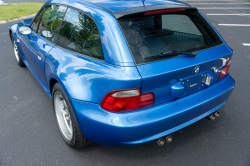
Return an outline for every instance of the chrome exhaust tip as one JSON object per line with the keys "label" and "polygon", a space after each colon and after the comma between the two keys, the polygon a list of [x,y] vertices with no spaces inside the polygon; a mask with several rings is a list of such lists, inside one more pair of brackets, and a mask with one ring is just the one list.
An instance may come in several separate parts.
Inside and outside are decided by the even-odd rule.
{"label": "chrome exhaust tip", "polygon": [[166,143],[171,143],[173,139],[171,135],[169,135],[165,137],[166,141]]}
{"label": "chrome exhaust tip", "polygon": [[163,146],[165,143],[165,139],[163,138],[161,138],[156,141],[156,142],[158,145],[159,146]]}
{"label": "chrome exhaust tip", "polygon": [[214,115],[218,118],[220,115],[220,114],[217,110]]}
{"label": "chrome exhaust tip", "polygon": [[215,114],[212,114],[208,116],[207,119],[211,120],[211,121],[215,120],[216,117]]}

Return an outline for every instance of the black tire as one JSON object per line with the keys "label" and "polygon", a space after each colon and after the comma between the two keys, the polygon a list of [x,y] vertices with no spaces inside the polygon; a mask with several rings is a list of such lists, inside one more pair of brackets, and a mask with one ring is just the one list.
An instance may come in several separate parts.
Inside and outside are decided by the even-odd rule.
{"label": "black tire", "polygon": [[[19,66],[24,67],[25,67],[25,65],[21,57],[18,49],[16,45],[15,47],[16,43],[16,42],[12,33],[11,32],[12,44],[12,45],[15,57]],[[16,49],[16,54],[15,52]]]}
{"label": "black tire", "polygon": [[[63,89],[59,83],[56,83],[53,88],[53,107],[55,114],[55,115],[57,122],[58,127],[60,131],[61,135],[66,143],[72,148],[77,149],[78,149],[82,148],[91,144],[91,140],[90,142],[83,134],[80,128],[78,123],[71,105],[66,94],[65,93]],[[68,109],[67,109],[70,114],[70,118],[72,123],[73,133],[73,135],[71,140],[68,140],[64,135],[59,125],[58,119],[56,114],[55,105],[55,95],[54,97],[56,91],[59,91],[63,97],[63,100],[66,102]]]}

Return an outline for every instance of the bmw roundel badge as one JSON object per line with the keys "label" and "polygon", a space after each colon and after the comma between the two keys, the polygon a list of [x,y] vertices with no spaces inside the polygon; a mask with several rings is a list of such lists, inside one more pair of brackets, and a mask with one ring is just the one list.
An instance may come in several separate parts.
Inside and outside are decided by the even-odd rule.
{"label": "bmw roundel badge", "polygon": [[199,73],[200,69],[200,66],[196,66],[194,69],[193,73],[195,74]]}

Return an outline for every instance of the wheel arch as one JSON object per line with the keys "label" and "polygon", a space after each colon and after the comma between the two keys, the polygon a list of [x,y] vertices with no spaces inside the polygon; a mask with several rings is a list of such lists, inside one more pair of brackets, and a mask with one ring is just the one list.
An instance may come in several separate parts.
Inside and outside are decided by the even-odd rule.
{"label": "wheel arch", "polygon": [[53,94],[52,95],[53,92],[53,88],[56,83],[58,83],[58,82],[55,78],[51,78],[49,82],[49,88],[51,96],[52,98]]}
{"label": "wheel arch", "polygon": [[12,42],[11,35],[12,33],[15,38],[15,34],[16,35],[19,24],[22,25],[22,23],[14,23],[16,24],[12,24],[9,28],[9,35]]}
{"label": "wheel arch", "polygon": [[9,34],[11,42],[14,42],[12,40],[12,36],[11,36],[13,33],[11,29],[9,29]]}
{"label": "wheel arch", "polygon": [[67,97],[71,98],[69,94],[68,90],[63,82],[60,78],[56,76],[51,76],[53,77],[48,77],[50,78],[46,80],[48,80],[48,84],[49,88],[48,86],[49,89],[48,89],[50,93],[51,97],[52,99],[53,97],[53,88],[56,83],[59,83],[62,87],[67,96]]}
{"label": "wheel arch", "polygon": [[59,81],[61,80],[54,77],[51,77],[49,80],[49,89],[51,96],[52,101],[53,99],[53,88],[57,82],[58,83],[59,83],[63,89],[63,90],[68,98],[74,113],[78,122],[79,122],[78,114],[77,113],[74,108],[73,103],[71,101],[68,91],[62,81]]}

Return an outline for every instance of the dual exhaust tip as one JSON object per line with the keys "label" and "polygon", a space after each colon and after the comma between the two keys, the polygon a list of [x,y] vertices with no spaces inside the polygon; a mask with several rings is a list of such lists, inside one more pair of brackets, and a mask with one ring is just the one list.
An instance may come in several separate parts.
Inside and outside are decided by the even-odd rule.
{"label": "dual exhaust tip", "polygon": [[[171,135],[167,135],[167,136],[161,138],[156,141],[156,143],[159,145],[157,146],[162,146],[166,143],[171,143],[173,139]],[[216,112],[206,117],[208,119],[213,121],[214,120],[220,116],[220,114],[217,110]]]}
{"label": "dual exhaust tip", "polygon": [[219,117],[220,115],[220,114],[217,110],[216,112],[206,117],[208,119],[212,121]]}
{"label": "dual exhaust tip", "polygon": [[161,138],[156,141],[156,143],[159,145],[157,146],[162,146],[166,143],[171,143],[173,139],[171,135],[167,135],[169,136],[163,137]]}

